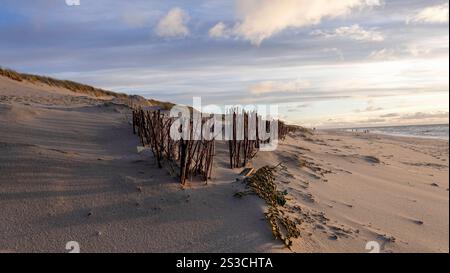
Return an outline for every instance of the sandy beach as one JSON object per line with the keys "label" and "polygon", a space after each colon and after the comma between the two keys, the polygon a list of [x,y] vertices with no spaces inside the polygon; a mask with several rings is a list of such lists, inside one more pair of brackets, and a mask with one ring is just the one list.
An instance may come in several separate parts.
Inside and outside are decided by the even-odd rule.
{"label": "sandy beach", "polygon": [[286,212],[302,221],[300,238],[296,239],[291,250],[273,238],[270,227],[264,217],[266,206],[257,196],[233,197],[244,185],[236,180],[240,170],[227,168],[227,152],[219,143],[214,165],[213,179],[206,184],[202,182],[191,182],[183,188],[165,169],[158,169],[150,151],[137,154],[138,138],[132,133],[131,110],[120,100],[74,93],[66,89],[25,82],[19,82],[0,76],[0,252],[67,252],[65,246],[68,241],[78,241],[82,252],[368,252],[365,245],[371,241],[379,242],[382,252],[449,252],[449,199],[448,140],[410,138],[346,132],[334,130],[296,133],[288,136],[274,152],[260,152],[251,163],[255,168],[282,163],[283,167],[277,174],[276,182],[279,189],[288,191]]}
{"label": "sandy beach", "polygon": [[448,141],[414,138],[397,137],[368,134],[347,133],[340,131],[316,132],[312,139],[298,138],[291,138],[281,145],[281,149],[270,155],[260,156],[266,158],[258,165],[274,161],[285,160],[288,170],[287,179],[279,181],[301,208],[306,220],[303,226],[307,235],[302,237],[297,246],[299,252],[365,252],[366,243],[372,241],[380,243],[383,252],[448,252],[449,197],[448,188]]}

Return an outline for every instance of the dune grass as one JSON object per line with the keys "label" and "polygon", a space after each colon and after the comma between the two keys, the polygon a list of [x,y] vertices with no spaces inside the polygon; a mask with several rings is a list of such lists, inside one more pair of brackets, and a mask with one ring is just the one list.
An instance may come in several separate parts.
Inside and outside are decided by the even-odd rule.
{"label": "dune grass", "polygon": [[0,76],[3,76],[19,82],[26,82],[44,84],[49,86],[67,89],[75,93],[93,96],[98,98],[107,97],[121,99],[127,103],[130,107],[138,105],[138,106],[147,105],[159,106],[163,109],[170,110],[175,104],[168,102],[164,102],[152,99],[146,99],[142,97],[115,92],[94,87],[84,84],[68,80],[61,80],[45,76],[22,73],[6,68],[0,67]]}
{"label": "dune grass", "polygon": [[76,93],[84,94],[99,97],[129,98],[127,94],[119,93],[114,92],[97,88],[87,85],[68,80],[62,80],[56,79],[49,77],[16,72],[16,71],[0,67],[0,75],[11,79],[17,81],[21,82],[25,81],[33,83],[39,83],[44,84],[55,87],[64,88]]}

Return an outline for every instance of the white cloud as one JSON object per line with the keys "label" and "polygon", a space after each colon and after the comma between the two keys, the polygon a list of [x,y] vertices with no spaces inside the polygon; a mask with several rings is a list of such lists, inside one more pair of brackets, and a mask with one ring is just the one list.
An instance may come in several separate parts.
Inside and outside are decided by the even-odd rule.
{"label": "white cloud", "polygon": [[311,86],[310,82],[305,80],[294,80],[292,81],[265,81],[252,85],[249,89],[252,94],[264,94],[276,92],[297,92],[305,88],[307,88]]}
{"label": "white cloud", "polygon": [[213,38],[228,38],[230,35],[231,34],[229,29],[227,27],[223,22],[219,22],[213,27],[209,30],[209,36]]}
{"label": "white cloud", "polygon": [[160,20],[155,30],[158,36],[163,37],[183,37],[189,35],[190,31],[186,25],[190,19],[189,15],[185,11],[177,7],[170,10],[167,15]]}
{"label": "white cloud", "polygon": [[392,49],[388,49],[384,48],[384,49],[372,51],[369,56],[369,59],[376,60],[393,60],[397,59],[396,55],[396,51]]}
{"label": "white cloud", "polygon": [[425,47],[421,45],[416,44],[412,44],[407,46],[406,52],[410,54],[415,57],[417,57],[430,54],[432,50],[431,48]]}
{"label": "white cloud", "polygon": [[407,23],[448,23],[449,21],[449,6],[448,2],[443,4],[434,6],[431,6],[419,11],[414,15],[411,17],[407,19]]}
{"label": "white cloud", "polygon": [[397,45],[392,48],[385,48],[373,51],[369,54],[368,58],[372,60],[383,61],[389,61],[396,60],[404,58],[443,58],[448,59],[448,48],[449,36],[440,36],[436,38],[423,38],[420,40],[409,43],[410,44]]}
{"label": "white cloud", "polygon": [[384,36],[379,32],[374,30],[367,30],[357,24],[351,26],[345,27],[340,27],[332,31],[328,31],[316,30],[311,33],[312,35],[321,36],[328,38],[332,38],[336,37],[347,38],[359,41],[371,41],[378,42],[384,40]]}
{"label": "white cloud", "polygon": [[[255,45],[260,45],[262,41],[290,27],[295,27],[295,28],[313,25],[320,23],[325,18],[333,18],[347,15],[355,9],[381,5],[381,0],[313,0],[282,0],[237,0],[238,16],[242,19],[231,28],[227,30],[235,36],[249,41]],[[220,24],[222,33],[227,33]]]}

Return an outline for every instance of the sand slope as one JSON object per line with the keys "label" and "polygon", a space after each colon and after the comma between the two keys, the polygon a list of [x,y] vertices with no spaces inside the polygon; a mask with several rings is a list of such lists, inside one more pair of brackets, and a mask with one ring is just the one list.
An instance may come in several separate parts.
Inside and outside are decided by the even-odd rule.
{"label": "sand slope", "polygon": [[208,186],[195,183],[184,189],[164,170],[157,169],[149,153],[137,154],[138,138],[133,135],[129,121],[129,110],[122,106],[91,98],[71,97],[72,104],[67,108],[59,92],[47,93],[31,86],[2,79],[0,116],[0,250],[16,252],[64,252],[66,242],[74,240],[80,242],[82,252],[235,252],[239,251],[250,252],[270,251],[282,245],[272,239],[270,229],[263,219],[263,202],[254,196],[238,202],[232,195],[236,192],[235,173],[227,170],[216,173],[216,180]]}
{"label": "sand slope", "polygon": [[[129,108],[104,98],[82,96],[63,90],[0,78],[0,251],[23,252],[65,252],[65,243],[74,240],[80,243],[83,252],[289,252],[282,244],[272,238],[270,228],[264,218],[265,203],[253,195],[238,199],[232,196],[244,186],[235,180],[239,170],[228,170],[226,148],[219,144],[215,165],[214,178],[207,186],[196,181],[183,188],[163,169],[157,169],[151,155],[147,152],[137,155],[138,138],[132,134]],[[449,202],[448,183],[448,141],[397,138],[374,135],[354,135],[347,133],[329,131],[288,137],[275,152],[258,154],[253,163],[255,167],[282,162],[285,168],[278,172],[277,182],[279,189],[288,191],[288,212],[303,220],[302,237],[295,242],[293,252],[367,252],[365,246],[368,241],[378,241],[385,252],[448,252]]]}

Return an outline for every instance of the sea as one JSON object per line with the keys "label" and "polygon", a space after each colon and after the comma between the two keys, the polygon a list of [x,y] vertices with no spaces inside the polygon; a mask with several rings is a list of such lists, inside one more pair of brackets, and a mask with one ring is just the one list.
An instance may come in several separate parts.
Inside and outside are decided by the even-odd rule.
{"label": "sea", "polygon": [[368,130],[371,133],[383,134],[388,135],[398,136],[413,137],[432,138],[449,140],[449,124],[440,124],[438,125],[418,125],[398,126],[372,127],[347,129],[345,130],[350,131],[354,131],[363,132],[364,130]]}

